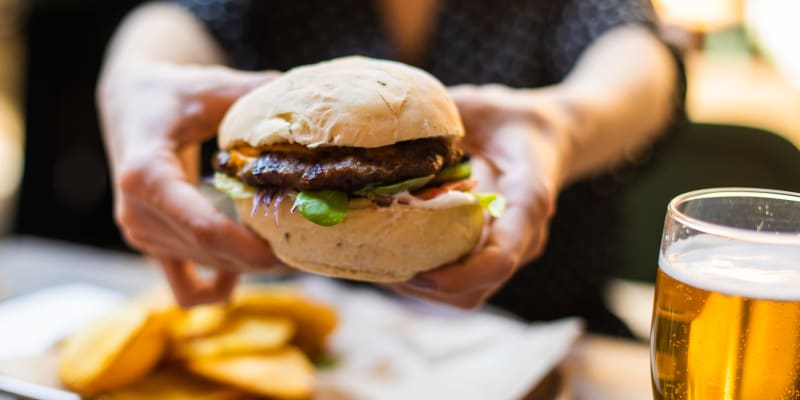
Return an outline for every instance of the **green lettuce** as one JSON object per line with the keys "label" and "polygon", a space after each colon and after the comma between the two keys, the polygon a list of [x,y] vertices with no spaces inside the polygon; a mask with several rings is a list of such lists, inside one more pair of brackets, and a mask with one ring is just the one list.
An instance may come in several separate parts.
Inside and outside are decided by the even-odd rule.
{"label": "green lettuce", "polygon": [[482,193],[472,192],[472,195],[476,198],[483,209],[488,211],[491,216],[498,218],[504,214],[506,206],[506,200],[500,193]]}
{"label": "green lettuce", "polygon": [[257,190],[254,188],[238,180],[220,172],[216,172],[213,180],[213,184],[216,189],[226,194],[233,199],[246,199],[254,196]]}
{"label": "green lettuce", "polygon": [[470,161],[466,161],[459,164],[448,167],[437,173],[431,183],[436,183],[459,180],[464,179],[470,178],[471,174],[471,165]]}
{"label": "green lettuce", "polygon": [[434,175],[428,175],[423,177],[413,178],[393,184],[383,186],[369,185],[353,193],[356,195],[364,197],[371,198],[377,195],[383,196],[387,196],[406,191],[413,191],[423,187],[434,179]]}
{"label": "green lettuce", "polygon": [[326,190],[319,191],[306,191],[298,193],[293,206],[308,220],[313,223],[324,226],[331,226],[341,223],[345,219],[348,208],[348,197],[346,193],[338,191]]}

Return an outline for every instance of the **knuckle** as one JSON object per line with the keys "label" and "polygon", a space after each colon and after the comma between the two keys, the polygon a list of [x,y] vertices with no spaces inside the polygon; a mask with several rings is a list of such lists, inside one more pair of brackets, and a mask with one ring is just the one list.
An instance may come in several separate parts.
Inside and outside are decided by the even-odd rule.
{"label": "knuckle", "polygon": [[123,163],[119,169],[118,180],[117,184],[122,193],[129,195],[138,196],[145,189],[150,171],[151,161],[144,157],[137,157]]}
{"label": "knuckle", "polygon": [[114,214],[114,218],[117,225],[125,231],[129,231],[136,223],[136,218],[135,213],[131,211],[130,207],[124,205],[116,207]]}
{"label": "knuckle", "polygon": [[207,223],[202,221],[198,221],[189,221],[186,225],[188,229],[191,233],[196,245],[201,248],[208,249],[213,248],[217,242],[217,234],[214,228]]}
{"label": "knuckle", "polygon": [[484,302],[482,293],[477,295],[472,295],[461,298],[453,304],[457,307],[464,310],[474,310],[482,306]]}
{"label": "knuckle", "polygon": [[173,291],[173,296],[176,302],[180,307],[185,308],[191,307],[199,304],[200,303],[191,293],[187,293],[183,291]]}
{"label": "knuckle", "polygon": [[229,79],[234,73],[231,69],[222,65],[209,65],[203,67],[203,71],[207,74],[207,79],[222,81]]}
{"label": "knuckle", "polygon": [[547,246],[547,235],[546,228],[543,228],[539,235],[534,238],[534,242],[531,247],[531,258],[537,258],[543,254]]}
{"label": "knuckle", "polygon": [[134,235],[132,231],[128,229],[121,229],[121,233],[125,242],[131,246],[135,248],[140,248],[140,243],[135,239],[137,239],[136,235]]}
{"label": "knuckle", "polygon": [[136,231],[132,229],[123,228],[121,231],[124,240],[132,247],[141,251],[146,251],[147,246],[145,237]]}
{"label": "knuckle", "polygon": [[464,280],[458,279],[440,279],[437,283],[437,291],[443,294],[450,295],[461,293],[468,290],[469,288],[467,284]]}
{"label": "knuckle", "polygon": [[507,258],[498,263],[495,272],[494,279],[499,282],[504,282],[511,278],[515,272],[517,261]]}

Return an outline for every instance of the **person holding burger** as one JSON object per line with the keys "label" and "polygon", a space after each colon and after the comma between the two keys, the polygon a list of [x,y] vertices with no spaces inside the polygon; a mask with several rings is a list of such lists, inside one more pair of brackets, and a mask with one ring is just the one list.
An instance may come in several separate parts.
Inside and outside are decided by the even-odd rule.
{"label": "person holding burger", "polygon": [[[593,182],[618,165],[628,163],[653,144],[679,115],[683,97],[683,77],[679,63],[653,31],[652,10],[638,0],[513,1],[509,2],[428,0],[409,2],[398,0],[288,3],[245,0],[184,0],[141,6],[124,21],[111,44],[98,86],[98,101],[115,190],[115,217],[128,243],[159,260],[180,304],[187,305],[222,300],[229,294],[239,273],[272,271],[279,259],[292,266],[336,276],[386,282],[399,293],[469,309],[490,300],[530,320],[582,315],[592,330],[620,333],[624,329],[602,308],[600,290],[614,263],[614,210],[610,200]],[[244,225],[225,216],[197,191],[198,144],[218,134],[221,150],[213,159],[217,172],[215,184],[233,196]],[[216,277],[205,281],[194,274],[194,263],[216,268]],[[432,250],[416,260],[397,248],[419,248],[423,242]],[[365,230],[390,218],[400,222],[378,233]],[[350,55],[403,61],[428,71],[393,62],[353,57],[317,63]],[[497,198],[505,199],[502,212],[482,213]],[[400,122],[388,128],[381,126],[383,111]],[[390,249],[386,254],[367,254],[375,247]]]}

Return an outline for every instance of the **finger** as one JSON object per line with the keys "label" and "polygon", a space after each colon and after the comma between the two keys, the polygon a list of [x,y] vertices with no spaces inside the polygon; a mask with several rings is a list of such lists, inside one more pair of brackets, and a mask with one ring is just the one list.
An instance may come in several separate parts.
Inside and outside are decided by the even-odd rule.
{"label": "finger", "polygon": [[231,103],[255,88],[271,81],[280,76],[280,72],[275,70],[259,71],[243,71],[221,66],[207,67],[213,75],[210,81],[215,83],[207,88],[206,92],[221,100]]}
{"label": "finger", "polygon": [[126,240],[131,246],[140,250],[149,255],[160,258],[170,258],[185,259],[201,265],[238,273],[255,271],[251,266],[243,264],[240,259],[231,257],[224,253],[219,253],[217,248],[199,248],[183,239],[182,235],[174,231],[167,221],[135,201],[122,201],[119,212],[117,213],[123,235]]}
{"label": "finger", "polygon": [[213,278],[203,279],[198,276],[193,266],[188,262],[161,258],[159,261],[178,304],[183,307],[189,307],[195,305],[228,301],[238,279],[237,274],[226,272],[217,272]]}
{"label": "finger", "polygon": [[498,246],[494,243],[489,243],[477,253],[469,256],[465,260],[422,273],[421,273],[404,284],[422,292],[436,292],[448,295],[455,295],[473,291],[481,288],[493,286],[511,276],[513,272],[513,260]]}
{"label": "finger", "polygon": [[459,295],[497,286],[510,278],[516,270],[526,248],[532,237],[530,222],[525,220],[527,214],[518,208],[508,209],[505,215],[496,221],[491,228],[486,246],[469,256],[464,260],[430,271],[421,274],[404,284],[418,292],[436,292],[448,295]]}
{"label": "finger", "polygon": [[476,85],[470,84],[462,84],[458,85],[450,86],[447,89],[448,93],[453,100],[457,103],[464,100],[473,98],[479,93],[480,87]]}
{"label": "finger", "polygon": [[129,187],[128,193],[135,193],[134,200],[164,220],[171,229],[182,237],[184,241],[200,251],[210,251],[210,249],[230,260],[237,260],[236,264],[267,268],[277,261],[265,240],[255,235],[242,225],[230,219],[220,212],[192,185],[185,181],[185,174],[173,153],[166,152],[151,160],[143,167],[134,171],[126,180],[139,185],[135,190]]}
{"label": "finger", "polygon": [[253,89],[268,82],[281,74],[275,71],[259,72],[245,72],[233,70],[225,67],[204,67],[205,75],[202,80],[207,84],[196,88],[187,96],[181,111],[181,120],[174,130],[177,145],[182,146],[186,144],[199,142],[210,138],[216,135],[219,125],[225,114],[235,101]]}
{"label": "finger", "polygon": [[485,157],[479,156],[474,156],[470,158],[471,166],[471,179],[477,180],[478,184],[475,189],[476,192],[496,192],[500,189],[496,186],[498,170]]}
{"label": "finger", "polygon": [[266,241],[257,236],[240,224],[230,219],[220,212],[192,186],[181,181],[177,181],[161,188],[158,195],[157,210],[177,232],[183,233],[183,237],[197,249],[215,249],[217,253],[231,260],[240,260],[239,263],[258,268],[266,268],[272,266],[277,260]]}

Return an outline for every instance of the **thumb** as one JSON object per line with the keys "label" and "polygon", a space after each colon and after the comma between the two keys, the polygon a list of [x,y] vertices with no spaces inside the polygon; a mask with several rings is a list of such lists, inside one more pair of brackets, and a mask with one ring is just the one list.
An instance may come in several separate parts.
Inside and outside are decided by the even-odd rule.
{"label": "thumb", "polygon": [[281,74],[276,71],[246,72],[232,69],[225,67],[216,66],[212,67],[206,67],[197,72],[201,74],[196,81],[202,83],[193,88],[187,93],[181,113],[181,118],[176,128],[176,134],[178,145],[202,141],[213,137],[217,132],[219,125],[225,114],[235,101],[253,89],[274,79]]}
{"label": "thumb", "polygon": [[176,301],[181,307],[188,307],[201,304],[224,302],[229,299],[237,282],[237,274],[225,271],[217,271],[214,277],[204,279],[199,276],[191,263],[181,260],[159,259],[161,265]]}
{"label": "thumb", "polygon": [[202,97],[204,96],[211,100],[231,104],[246,93],[259,86],[269,82],[274,79],[280,76],[281,72],[273,70],[263,71],[243,71],[221,66],[215,66],[211,67],[207,67],[206,73],[209,75],[204,78],[210,83],[201,87],[197,94]]}

